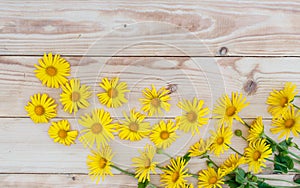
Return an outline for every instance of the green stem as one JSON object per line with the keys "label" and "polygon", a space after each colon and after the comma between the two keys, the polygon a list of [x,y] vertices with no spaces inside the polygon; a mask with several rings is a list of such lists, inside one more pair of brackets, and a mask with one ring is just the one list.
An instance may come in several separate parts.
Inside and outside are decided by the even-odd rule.
{"label": "green stem", "polygon": [[207,158],[215,167],[219,168],[219,167],[215,162],[211,160],[210,156],[208,154]]}
{"label": "green stem", "polygon": [[291,181],[282,179],[268,178],[259,178],[259,180],[264,181],[266,180],[271,181],[279,181],[289,183],[295,185],[300,185],[296,183]]}
{"label": "green stem", "polygon": [[296,95],[293,97],[298,98],[300,97],[300,95]]}
{"label": "green stem", "polygon": [[246,141],[248,140],[242,135],[240,137],[244,139]]}
{"label": "green stem", "polygon": [[286,150],[287,152],[288,153],[296,158],[300,160],[300,157],[292,152],[291,152],[288,150]]}
{"label": "green stem", "polygon": [[230,146],[231,145],[226,144],[231,150],[235,152],[241,156],[243,156],[243,154],[242,154]]}
{"label": "green stem", "polygon": [[288,168],[287,166],[283,164],[278,162],[271,159],[266,158],[266,160],[274,163],[275,164],[277,164],[283,167]]}
{"label": "green stem", "polygon": [[242,119],[241,120],[242,122],[241,123],[247,127],[249,128],[252,127],[248,124]]}
{"label": "green stem", "polygon": [[293,104],[293,106],[299,110],[300,110],[300,107],[296,106],[298,105]]}

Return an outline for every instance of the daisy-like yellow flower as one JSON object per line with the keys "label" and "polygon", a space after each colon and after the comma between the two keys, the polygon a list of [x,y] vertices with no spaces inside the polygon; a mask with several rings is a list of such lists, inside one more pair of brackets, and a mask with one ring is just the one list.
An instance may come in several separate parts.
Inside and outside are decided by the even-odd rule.
{"label": "daisy-like yellow flower", "polygon": [[158,115],[162,115],[163,113],[162,109],[163,110],[168,111],[170,110],[170,105],[168,102],[171,98],[169,95],[169,90],[168,90],[164,87],[161,88],[157,91],[154,85],[152,83],[152,90],[151,90],[148,88],[147,87],[144,91],[143,89],[143,94],[144,98],[140,99],[141,102],[143,106],[142,109],[144,112],[148,113],[148,116]]}
{"label": "daisy-like yellow flower", "polygon": [[60,102],[61,100],[63,107],[64,105],[64,111],[71,113],[74,112],[76,113],[79,109],[80,108],[86,108],[89,106],[89,102],[86,100],[91,96],[91,92],[89,90],[90,87],[89,87],[85,85],[80,85],[80,80],[76,79],[72,79],[64,85],[62,87],[62,92],[60,96]]}
{"label": "daisy-like yellow flower", "polygon": [[223,172],[224,176],[231,173],[232,172],[241,165],[246,163],[245,158],[243,157],[239,157],[239,155],[237,154],[231,154],[224,162],[220,167],[221,171]]}
{"label": "daisy-like yellow flower", "polygon": [[207,139],[206,141],[201,138],[200,139],[198,142],[191,146],[188,152],[189,152],[189,156],[191,157],[195,157],[200,156],[206,153],[209,149],[212,142],[211,142],[212,140],[211,139]]}
{"label": "daisy-like yellow flower", "polygon": [[52,53],[49,53],[47,56],[45,52],[43,58],[39,59],[39,65],[34,65],[37,69],[35,70],[36,76],[42,83],[44,85],[51,88],[59,88],[59,87],[67,82],[67,78],[66,77],[70,75],[70,65],[65,59],[60,57],[61,56],[57,54],[53,57]]}
{"label": "daisy-like yellow flower", "polygon": [[291,131],[297,138],[299,136],[300,128],[300,114],[298,110],[295,113],[295,110],[292,106],[286,113],[282,115],[282,117],[277,119],[273,119],[272,124],[273,128],[270,129],[273,134],[275,134],[280,133],[279,138],[280,139],[285,136],[287,140],[290,136]]}
{"label": "daisy-like yellow flower", "polygon": [[149,136],[151,141],[155,144],[157,148],[161,148],[164,149],[169,147],[178,137],[176,133],[177,128],[178,127],[174,126],[174,122],[170,120],[168,120],[166,124],[164,120],[159,120],[161,121],[157,124],[155,124],[151,134]]}
{"label": "daisy-like yellow flower", "polygon": [[264,126],[262,121],[262,117],[260,116],[256,118],[253,122],[251,126],[248,131],[249,133],[248,138],[247,136],[247,141],[250,142],[254,141],[260,138],[261,138],[264,133]]}
{"label": "daisy-like yellow flower", "polygon": [[194,188],[194,186],[191,182],[191,184],[186,184],[181,188]]}
{"label": "daisy-like yellow flower", "polygon": [[247,164],[248,162],[249,170],[255,172],[253,173],[258,173],[262,171],[261,167],[266,167],[265,163],[266,159],[272,155],[272,150],[268,144],[267,144],[265,139],[259,139],[257,140],[249,143],[249,145],[245,150],[244,156]]}
{"label": "daisy-like yellow flower", "polygon": [[229,148],[228,145],[232,144],[231,143],[231,139],[233,135],[231,127],[226,127],[223,125],[216,131],[210,131],[211,137],[210,139],[212,139],[212,143],[210,146],[210,151],[214,153],[217,157],[218,156]]}
{"label": "daisy-like yellow flower", "polygon": [[102,92],[97,94],[99,100],[101,104],[105,105],[110,108],[110,107],[115,108],[121,107],[123,103],[127,103],[128,101],[125,97],[125,93],[130,91],[127,88],[127,83],[123,82],[119,82],[119,78],[117,78],[119,77],[113,78],[110,80],[107,78],[103,78],[101,83],[98,85],[105,90]]}
{"label": "daisy-like yellow flower", "polygon": [[74,142],[78,134],[78,131],[76,130],[71,131],[70,128],[70,124],[68,120],[63,120],[56,122],[52,122],[52,123],[48,130],[48,134],[54,141],[55,142],[69,146],[72,144],[74,144]]}
{"label": "daisy-like yellow flower", "polygon": [[224,176],[220,168],[219,168],[216,172],[214,168],[208,167],[208,169],[202,170],[199,172],[198,183],[198,188],[222,188],[222,186],[224,183],[223,176]]}
{"label": "daisy-like yellow flower", "polygon": [[27,115],[31,118],[33,122],[38,123],[45,123],[49,122],[49,120],[55,117],[56,117],[57,113],[56,109],[57,105],[54,99],[50,97],[46,94],[42,94],[38,93],[39,94],[35,94],[29,98],[32,100],[25,106],[25,110],[26,110],[28,114]]}
{"label": "daisy-like yellow flower", "polygon": [[165,169],[161,170],[164,172],[161,174],[161,178],[162,186],[164,186],[166,188],[180,188],[184,186],[187,182],[186,178],[191,176],[192,175],[188,174],[188,170],[186,167],[187,164],[183,158],[179,157],[178,157],[175,159],[172,158],[170,161],[170,164],[165,167]]}
{"label": "daisy-like yellow flower", "polygon": [[207,124],[209,118],[205,118],[204,116],[205,116],[209,113],[209,109],[207,108],[203,108],[204,101],[202,100],[198,100],[195,97],[192,101],[186,100],[181,101],[178,103],[178,107],[184,110],[184,114],[181,116],[176,117],[176,121],[178,126],[179,126],[179,129],[184,131],[185,132],[190,132],[194,135],[195,132],[199,133],[199,127],[201,127],[206,124]]}
{"label": "daisy-like yellow flower", "polygon": [[99,183],[100,179],[104,180],[107,174],[108,175],[113,176],[112,172],[111,171],[111,167],[113,164],[112,159],[114,155],[112,152],[112,149],[108,146],[104,146],[98,151],[91,151],[92,154],[87,156],[87,164],[89,171],[89,175],[93,181],[96,180],[96,183]]}
{"label": "daisy-like yellow flower", "polygon": [[275,118],[279,117],[288,111],[288,108],[292,106],[292,101],[293,101],[295,96],[297,93],[296,89],[296,85],[290,82],[287,82],[284,87],[283,89],[278,91],[274,89],[270,94],[267,100],[268,108],[268,112],[274,116]]}
{"label": "daisy-like yellow flower", "polygon": [[87,146],[92,147],[95,142],[98,149],[102,146],[108,145],[108,142],[114,138],[113,132],[115,132],[114,128],[117,125],[112,123],[112,119],[109,112],[107,112],[102,109],[95,109],[90,116],[88,113],[86,116],[82,116],[80,120],[78,122],[86,128],[79,133],[84,134],[78,139],[84,144],[85,148]]}
{"label": "daisy-like yellow flower", "polygon": [[139,179],[138,180],[138,182],[145,182],[146,180],[150,181],[150,172],[156,174],[155,168],[157,164],[157,162],[153,162],[153,159],[156,152],[156,149],[151,145],[147,144],[144,149],[144,151],[139,151],[141,155],[138,157],[131,158],[133,163],[132,166],[135,167],[135,178]]}
{"label": "daisy-like yellow flower", "polygon": [[239,117],[238,113],[250,103],[246,103],[246,98],[243,98],[243,96],[240,92],[240,94],[237,92],[232,92],[231,97],[231,98],[227,95],[225,95],[221,98],[218,101],[218,103],[215,107],[213,111],[214,114],[216,114],[213,118],[219,119],[218,124],[219,122],[219,125],[225,124],[226,125],[232,125],[233,121],[233,119],[236,119],[238,121],[243,122],[241,118]]}
{"label": "daisy-like yellow flower", "polygon": [[136,110],[132,109],[129,116],[128,117],[126,113],[124,113],[125,120],[121,120],[121,123],[118,128],[119,132],[119,136],[120,138],[125,140],[136,141],[140,140],[145,137],[148,136],[151,130],[151,127],[149,122],[144,121],[144,120],[146,116],[138,112],[136,112],[134,111]]}

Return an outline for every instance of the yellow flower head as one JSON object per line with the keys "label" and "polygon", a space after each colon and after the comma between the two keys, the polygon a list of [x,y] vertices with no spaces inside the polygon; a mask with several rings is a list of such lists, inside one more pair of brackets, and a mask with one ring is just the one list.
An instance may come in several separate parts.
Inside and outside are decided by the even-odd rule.
{"label": "yellow flower head", "polygon": [[233,135],[231,127],[228,127],[222,126],[216,131],[210,131],[212,142],[212,143],[210,146],[210,151],[214,153],[217,157],[218,156],[230,147],[226,146],[231,144],[231,139]]}
{"label": "yellow flower head", "polygon": [[245,152],[244,154],[246,162],[249,166],[249,170],[254,172],[255,173],[262,172],[261,167],[266,167],[266,165],[264,164],[267,158],[272,155],[272,150],[268,144],[267,144],[265,139],[259,139],[253,142],[250,142],[248,147],[246,149],[245,147]]}
{"label": "yellow flower head", "polygon": [[226,159],[222,165],[220,167],[221,171],[223,172],[224,176],[231,173],[232,172],[241,165],[246,163],[246,162],[244,157],[239,157],[239,155],[237,154],[231,154],[228,159]]}
{"label": "yellow flower head", "polygon": [[280,117],[282,115],[287,112],[289,107],[292,106],[292,101],[293,101],[295,96],[297,93],[296,89],[296,85],[291,83],[292,82],[287,82],[284,87],[283,89],[278,91],[274,89],[270,94],[270,95],[267,100],[268,108],[268,112],[274,116],[274,118]]}
{"label": "yellow flower head", "polygon": [[108,80],[108,78],[103,78],[101,83],[99,84],[101,88],[105,89],[103,90],[105,91],[97,94],[99,100],[101,104],[105,105],[110,108],[110,107],[115,108],[121,107],[123,103],[127,103],[128,101],[125,97],[125,93],[130,91],[127,88],[127,83],[123,82],[120,82],[119,84],[119,78],[118,77],[114,78],[110,79],[112,80]]}
{"label": "yellow flower head", "polygon": [[140,99],[141,102],[143,106],[142,109],[144,112],[148,113],[148,116],[158,115],[162,115],[163,113],[162,109],[163,110],[168,111],[170,110],[170,104],[167,102],[171,99],[169,95],[169,90],[165,89],[165,87],[160,88],[158,91],[156,89],[154,85],[152,85],[152,90],[151,90],[148,88],[146,88],[143,92],[144,98]]}
{"label": "yellow flower head", "polygon": [[204,101],[202,100],[197,101],[197,98],[194,98],[193,101],[185,100],[179,102],[178,105],[179,108],[183,109],[184,113],[182,116],[180,116],[176,117],[176,121],[178,126],[179,126],[179,129],[184,131],[185,132],[190,132],[194,135],[195,132],[199,133],[199,127],[201,127],[206,124],[207,124],[208,120],[208,118],[203,117],[205,116],[209,113],[209,109],[207,108],[203,108]]}
{"label": "yellow flower head", "polygon": [[79,133],[84,134],[78,139],[84,144],[85,148],[87,146],[92,147],[95,142],[98,149],[102,146],[108,145],[108,142],[114,138],[113,132],[115,132],[114,127],[115,129],[116,125],[112,123],[112,119],[109,112],[107,112],[102,109],[95,109],[90,116],[88,113],[86,116],[82,116],[80,120],[78,122],[86,128]]}
{"label": "yellow flower head", "polygon": [[150,181],[150,174],[151,172],[155,174],[156,174],[155,169],[157,162],[153,162],[153,159],[156,152],[156,149],[151,145],[147,144],[144,149],[144,151],[139,151],[141,155],[138,157],[131,158],[133,163],[132,166],[135,167],[135,178],[139,179],[138,180],[138,182],[145,182],[146,180]]}
{"label": "yellow flower head", "polygon": [[70,124],[68,120],[63,120],[56,122],[52,122],[52,123],[48,130],[48,134],[54,141],[55,142],[69,146],[72,144],[74,144],[74,142],[78,134],[78,131],[76,130],[70,131]]}
{"label": "yellow flower head", "polygon": [[38,123],[45,123],[49,122],[49,120],[55,117],[56,117],[57,114],[56,109],[57,105],[55,102],[55,100],[50,97],[46,94],[42,94],[38,93],[39,94],[35,94],[29,98],[32,100],[25,106],[25,110],[26,110],[28,114],[27,115],[31,118],[33,122]]}
{"label": "yellow flower head", "polygon": [[35,70],[36,76],[42,83],[44,85],[51,88],[59,88],[59,87],[67,82],[67,78],[66,77],[70,75],[70,65],[65,59],[60,57],[61,56],[57,54],[53,57],[52,53],[49,53],[47,56],[46,53],[45,53],[42,59],[39,59],[39,65],[34,65],[37,69]]}
{"label": "yellow flower head", "polygon": [[224,184],[223,175],[223,174],[220,168],[219,168],[216,172],[214,168],[208,167],[208,169],[202,170],[199,172],[198,183],[198,187],[201,188],[222,188],[222,184]]}
{"label": "yellow flower head", "polygon": [[194,186],[191,182],[190,184],[186,184],[181,188],[194,188]]}
{"label": "yellow flower head", "polygon": [[107,174],[108,175],[113,176],[112,172],[111,171],[111,166],[113,165],[112,160],[114,154],[112,154],[112,149],[108,146],[104,146],[98,151],[92,151],[91,150],[92,154],[87,156],[87,164],[89,171],[89,175],[93,181],[96,180],[96,183],[99,183],[100,179],[104,180]]}
{"label": "yellow flower head", "polygon": [[256,140],[262,137],[262,136],[264,132],[264,126],[262,121],[262,117],[260,116],[255,119],[257,120],[254,120],[251,126],[248,131],[249,133],[248,138],[247,136],[247,141],[251,142]]}
{"label": "yellow flower head", "polygon": [[212,140],[211,139],[207,139],[205,142],[201,137],[200,140],[198,142],[191,146],[188,152],[190,153],[189,156],[191,157],[195,157],[200,156],[206,153],[209,149],[212,142]]}
{"label": "yellow flower head", "polygon": [[280,139],[285,136],[287,140],[290,136],[291,131],[297,138],[299,136],[300,128],[300,114],[298,110],[295,113],[295,110],[292,106],[286,113],[282,115],[282,117],[277,119],[273,119],[272,124],[273,128],[270,129],[273,134],[276,134],[280,132],[279,139]]}
{"label": "yellow flower head", "polygon": [[124,113],[125,120],[121,120],[121,123],[118,128],[119,132],[119,136],[120,138],[125,140],[136,141],[140,140],[145,137],[148,136],[151,130],[151,127],[149,122],[145,122],[144,120],[146,116],[138,112],[134,112],[136,111],[134,109],[130,111],[130,115],[128,117],[126,113]]}
{"label": "yellow flower head", "polygon": [[86,108],[89,106],[89,102],[86,100],[91,96],[91,92],[89,90],[90,87],[88,87],[85,85],[80,85],[80,80],[76,79],[72,79],[64,85],[62,87],[62,92],[60,96],[60,102],[61,100],[63,107],[64,105],[64,111],[71,113],[74,112],[76,113],[79,109],[80,108]]}
{"label": "yellow flower head", "polygon": [[232,92],[231,96],[231,100],[230,97],[228,95],[224,95],[223,97],[219,99],[218,104],[219,105],[215,105],[215,107],[213,111],[214,114],[216,114],[213,118],[219,119],[218,124],[219,122],[219,125],[225,124],[226,125],[232,125],[233,121],[233,119],[235,119],[241,122],[242,122],[242,120],[239,116],[238,113],[250,103],[246,103],[246,98],[243,98],[242,94],[240,92],[240,94],[236,92]]}
{"label": "yellow flower head", "polygon": [[179,157],[178,157],[175,159],[172,158],[170,161],[170,164],[165,167],[165,169],[161,170],[164,172],[161,174],[161,178],[162,186],[164,186],[166,188],[182,188],[187,182],[187,180],[185,178],[192,176],[188,174],[188,170],[186,167],[187,164],[183,158]]}
{"label": "yellow flower head", "polygon": [[150,139],[156,146],[156,147],[164,149],[170,146],[176,139],[178,137],[176,133],[177,128],[178,127],[174,126],[174,122],[170,120],[168,120],[166,124],[164,120],[159,120],[161,121],[157,124],[155,124],[151,134],[149,135]]}

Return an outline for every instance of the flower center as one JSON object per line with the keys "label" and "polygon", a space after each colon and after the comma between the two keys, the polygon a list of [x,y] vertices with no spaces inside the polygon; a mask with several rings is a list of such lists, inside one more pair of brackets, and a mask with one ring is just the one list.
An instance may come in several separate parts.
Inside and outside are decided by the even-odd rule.
{"label": "flower center", "polygon": [[61,130],[58,132],[58,136],[63,139],[67,137],[67,131],[63,130]]}
{"label": "flower center", "polygon": [[288,100],[288,98],[286,97],[282,97],[280,100],[280,106],[283,107],[287,104]]}
{"label": "flower center", "polygon": [[193,111],[191,111],[187,113],[186,116],[188,121],[191,122],[195,122],[197,118],[197,116],[195,112]]}
{"label": "flower center", "polygon": [[158,98],[153,98],[151,101],[151,105],[156,108],[158,108],[160,105],[160,99]]}
{"label": "flower center", "polygon": [[105,168],[106,164],[107,164],[107,160],[105,158],[101,158],[99,162],[99,166],[101,169]]}
{"label": "flower center", "polygon": [[96,123],[92,125],[91,129],[92,133],[96,134],[100,134],[98,133],[102,132],[103,127],[102,126],[100,123]]}
{"label": "flower center", "polygon": [[167,131],[162,131],[160,134],[161,139],[165,140],[169,138],[169,132]]}
{"label": "flower center", "polygon": [[45,110],[43,106],[39,105],[35,107],[34,111],[36,114],[36,115],[40,116],[44,114],[45,112]]}
{"label": "flower center", "polygon": [[224,138],[222,137],[218,137],[216,142],[217,142],[218,145],[222,145],[224,142]]}
{"label": "flower center", "polygon": [[253,155],[253,160],[258,161],[258,160],[261,156],[261,153],[259,151],[255,151]]}
{"label": "flower center", "polygon": [[133,122],[132,121],[129,125],[129,129],[133,132],[137,132],[139,128],[139,125],[137,123]]}
{"label": "flower center", "polygon": [[57,69],[54,67],[52,66],[50,66],[46,68],[46,73],[50,76],[55,76],[57,73]]}
{"label": "flower center", "polygon": [[226,114],[227,116],[231,116],[235,114],[236,110],[237,109],[233,106],[231,106],[226,109]]}
{"label": "flower center", "polygon": [[149,168],[151,164],[151,161],[148,157],[145,161],[144,166],[145,168]]}
{"label": "flower center", "polygon": [[172,182],[176,182],[179,178],[179,173],[177,172],[175,172],[173,173],[171,179],[172,177]]}
{"label": "flower center", "polygon": [[295,122],[293,119],[289,119],[285,121],[285,126],[286,128],[290,128],[294,126]]}
{"label": "flower center", "polygon": [[72,92],[71,96],[71,100],[74,102],[78,102],[80,99],[80,93],[75,91],[73,92]]}
{"label": "flower center", "polygon": [[215,184],[217,181],[217,177],[216,176],[212,176],[211,178],[210,176],[209,183],[210,184]]}
{"label": "flower center", "polygon": [[118,92],[117,89],[113,88],[112,88],[108,90],[108,95],[110,98],[114,98],[118,96]]}

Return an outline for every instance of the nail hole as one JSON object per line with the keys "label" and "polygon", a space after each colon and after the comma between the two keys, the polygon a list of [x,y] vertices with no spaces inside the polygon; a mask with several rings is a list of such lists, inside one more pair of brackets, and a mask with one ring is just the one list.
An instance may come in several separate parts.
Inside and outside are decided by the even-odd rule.
{"label": "nail hole", "polygon": [[72,179],[74,182],[76,180],[75,176],[73,176]]}
{"label": "nail hole", "polygon": [[168,84],[166,88],[168,91],[169,89],[169,94],[173,93],[177,91],[177,84]]}
{"label": "nail hole", "polygon": [[128,27],[127,26],[127,24],[124,24],[124,28]]}
{"label": "nail hole", "polygon": [[247,94],[248,95],[252,95],[256,93],[257,89],[257,84],[256,82],[252,80],[248,80],[244,85],[244,90]]}
{"label": "nail hole", "polygon": [[221,47],[219,50],[219,54],[220,56],[224,56],[227,55],[228,51],[228,48],[226,47]]}

